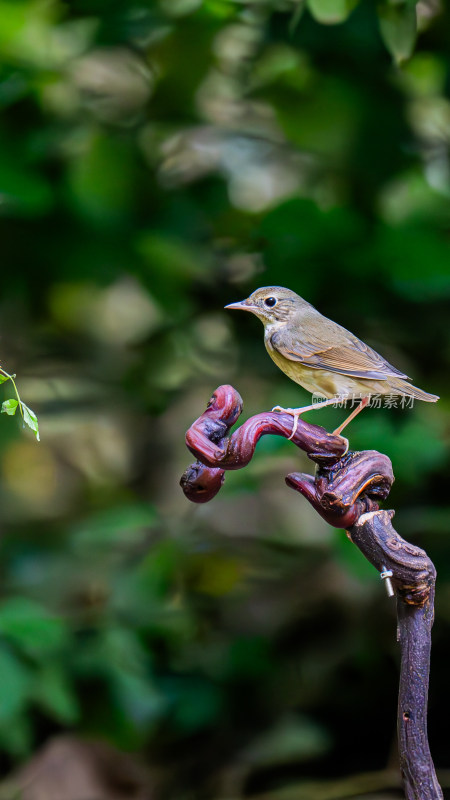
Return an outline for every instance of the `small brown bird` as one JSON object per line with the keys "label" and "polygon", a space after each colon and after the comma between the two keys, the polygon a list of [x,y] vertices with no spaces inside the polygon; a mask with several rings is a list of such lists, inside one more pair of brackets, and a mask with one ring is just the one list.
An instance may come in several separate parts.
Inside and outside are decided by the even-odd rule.
{"label": "small brown bird", "polygon": [[290,438],[295,434],[299,416],[306,411],[347,400],[358,398],[361,402],[334,432],[339,435],[349,422],[369,403],[371,395],[404,396],[429,402],[436,402],[440,397],[428,393],[410,384],[406,375],[394,367],[375,351],[343,327],[322,315],[310,304],[294,292],[284,287],[271,286],[258,288],[245,300],[225,306],[225,308],[250,311],[264,323],[264,340],[267,351],[278,367],[294,381],[309,391],[329,399],[302,408],[286,409],[277,406],[272,410],[283,411],[294,416],[293,431]]}

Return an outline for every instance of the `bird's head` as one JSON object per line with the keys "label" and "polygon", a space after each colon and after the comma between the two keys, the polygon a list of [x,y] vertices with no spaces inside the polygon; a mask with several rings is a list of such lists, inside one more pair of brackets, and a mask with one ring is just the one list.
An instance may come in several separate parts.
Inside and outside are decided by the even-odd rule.
{"label": "bird's head", "polygon": [[257,288],[248,298],[239,302],[228,304],[225,308],[229,309],[250,311],[254,314],[262,321],[265,326],[278,322],[281,323],[286,322],[296,314],[301,308],[310,305],[294,292],[286,288],[275,286]]}

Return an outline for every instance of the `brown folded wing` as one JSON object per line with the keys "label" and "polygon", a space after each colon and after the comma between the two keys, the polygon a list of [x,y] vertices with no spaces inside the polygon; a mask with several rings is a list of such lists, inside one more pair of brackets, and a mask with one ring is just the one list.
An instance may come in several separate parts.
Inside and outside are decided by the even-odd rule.
{"label": "brown folded wing", "polygon": [[[333,329],[330,333],[334,334],[331,338],[339,338],[340,342],[327,345],[323,343],[323,335],[320,342],[308,329],[308,342],[303,341],[298,336],[283,328],[273,334],[270,339],[271,345],[282,355],[289,360],[299,362],[314,369],[321,369],[356,377],[379,380],[383,380],[389,377],[408,377],[393,366],[375,351],[352,334],[333,322]],[[322,329],[321,334],[326,332]]]}

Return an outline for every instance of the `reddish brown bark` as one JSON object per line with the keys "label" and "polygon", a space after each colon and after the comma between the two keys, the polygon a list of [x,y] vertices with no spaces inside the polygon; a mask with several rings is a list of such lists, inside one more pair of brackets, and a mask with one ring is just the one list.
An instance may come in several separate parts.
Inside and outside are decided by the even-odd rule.
{"label": "reddish brown bark", "polygon": [[[388,496],[394,478],[390,458],[375,451],[347,452],[347,440],[300,420],[292,443],[305,452],[319,467],[316,477],[296,472],[285,477],[287,485],[301,493],[330,525],[346,529],[350,538],[380,573],[391,571],[397,599],[398,635],[401,648],[401,666],[398,711],[400,766],[407,800],[442,800],[442,791],[437,780],[427,738],[427,705],[432,624],[434,604],[435,568],[425,552],[402,539],[391,525],[394,511],[379,511],[379,503]],[[226,470],[243,468],[250,462],[260,437],[269,434],[290,437],[292,430],[292,415],[275,412],[265,412],[252,417],[230,435],[230,430],[242,412],[242,398],[232,386],[219,386],[213,395],[205,412],[192,424],[186,435],[186,444],[198,461],[187,469],[180,482],[187,499],[197,503],[210,501],[223,485]]]}

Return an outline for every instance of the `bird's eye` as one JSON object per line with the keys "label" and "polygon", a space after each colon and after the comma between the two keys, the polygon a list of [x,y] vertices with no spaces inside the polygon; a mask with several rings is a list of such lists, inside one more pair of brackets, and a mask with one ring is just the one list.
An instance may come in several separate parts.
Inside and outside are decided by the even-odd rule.
{"label": "bird's eye", "polygon": [[274,297],[269,297],[264,300],[265,305],[271,308],[275,306],[277,302],[277,299]]}

